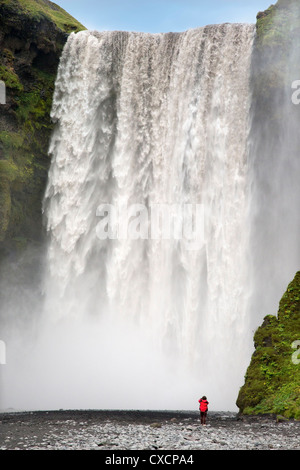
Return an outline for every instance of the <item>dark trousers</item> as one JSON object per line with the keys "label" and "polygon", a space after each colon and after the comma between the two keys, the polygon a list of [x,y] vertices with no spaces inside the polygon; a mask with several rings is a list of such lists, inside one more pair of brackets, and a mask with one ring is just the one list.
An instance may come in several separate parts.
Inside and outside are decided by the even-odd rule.
{"label": "dark trousers", "polygon": [[201,424],[206,424],[206,421],[207,411],[200,411]]}

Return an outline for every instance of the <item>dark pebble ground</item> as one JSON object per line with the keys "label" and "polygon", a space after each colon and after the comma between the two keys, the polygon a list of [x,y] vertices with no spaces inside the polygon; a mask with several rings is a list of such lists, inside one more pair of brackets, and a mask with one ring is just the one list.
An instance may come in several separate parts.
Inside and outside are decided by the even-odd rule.
{"label": "dark pebble ground", "polygon": [[0,450],[112,450],[116,451],[131,450],[180,450],[184,451],[197,450],[300,450],[300,422],[291,420],[279,420],[274,417],[239,417],[236,413],[224,412],[209,412],[206,427],[200,424],[198,412],[156,411],[145,411],[62,410],[58,411],[24,412],[10,412],[0,413]]}

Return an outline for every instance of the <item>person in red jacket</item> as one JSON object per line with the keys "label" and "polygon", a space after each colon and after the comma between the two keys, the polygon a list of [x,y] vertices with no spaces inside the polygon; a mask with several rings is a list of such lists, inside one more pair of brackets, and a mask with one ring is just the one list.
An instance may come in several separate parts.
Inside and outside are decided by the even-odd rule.
{"label": "person in red jacket", "polygon": [[208,409],[208,405],[209,403],[207,400],[206,396],[203,396],[202,398],[198,400],[199,404],[200,415],[201,421],[201,425],[206,425],[206,418]]}

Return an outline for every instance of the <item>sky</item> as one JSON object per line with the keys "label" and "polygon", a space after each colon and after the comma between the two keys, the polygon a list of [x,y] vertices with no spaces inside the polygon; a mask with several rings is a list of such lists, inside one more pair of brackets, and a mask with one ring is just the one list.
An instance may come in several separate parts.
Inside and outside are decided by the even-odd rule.
{"label": "sky", "polygon": [[59,0],[53,2],[60,6],[89,29],[104,30],[117,30],[147,32],[151,33],[168,32],[178,32],[211,24],[228,23],[255,23],[257,13],[266,9],[272,4],[272,0]]}

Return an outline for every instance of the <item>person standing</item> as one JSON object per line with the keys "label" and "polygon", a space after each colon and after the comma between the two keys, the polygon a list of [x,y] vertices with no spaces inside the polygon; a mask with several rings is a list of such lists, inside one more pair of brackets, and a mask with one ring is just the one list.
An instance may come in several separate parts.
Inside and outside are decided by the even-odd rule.
{"label": "person standing", "polygon": [[206,425],[206,420],[208,408],[209,401],[208,403],[207,398],[208,397],[204,396],[202,398],[198,400],[199,404],[200,415],[201,421],[201,425]]}

